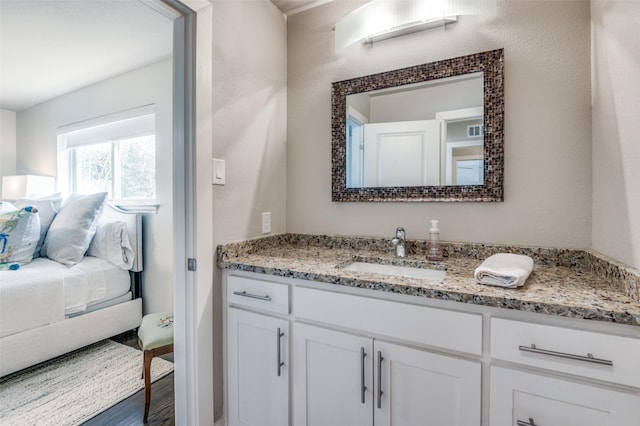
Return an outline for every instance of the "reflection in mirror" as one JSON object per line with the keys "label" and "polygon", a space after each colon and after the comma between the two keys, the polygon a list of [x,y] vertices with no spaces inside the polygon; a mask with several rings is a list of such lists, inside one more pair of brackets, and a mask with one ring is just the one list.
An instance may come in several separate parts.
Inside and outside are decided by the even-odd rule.
{"label": "reflection in mirror", "polygon": [[332,83],[332,201],[503,201],[503,113],[504,109],[503,66],[503,50],[499,49]]}
{"label": "reflection in mirror", "polygon": [[483,185],[483,72],[348,95],[346,100],[347,188],[375,187],[459,185]]}

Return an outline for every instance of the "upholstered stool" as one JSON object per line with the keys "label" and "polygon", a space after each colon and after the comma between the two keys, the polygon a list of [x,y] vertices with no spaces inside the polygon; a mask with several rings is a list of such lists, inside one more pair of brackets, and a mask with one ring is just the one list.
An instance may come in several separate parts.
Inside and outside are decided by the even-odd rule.
{"label": "upholstered stool", "polygon": [[159,356],[173,352],[173,313],[156,313],[143,316],[142,322],[138,330],[138,343],[144,354],[143,371],[143,376],[145,380],[145,400],[144,423],[147,423],[151,393],[151,374],[150,370],[153,357]]}

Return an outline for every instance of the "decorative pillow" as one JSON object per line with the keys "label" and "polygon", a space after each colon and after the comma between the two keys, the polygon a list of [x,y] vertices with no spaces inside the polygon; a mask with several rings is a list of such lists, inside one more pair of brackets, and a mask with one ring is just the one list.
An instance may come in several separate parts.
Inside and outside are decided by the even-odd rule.
{"label": "decorative pillow", "polygon": [[48,196],[33,200],[25,199],[16,201],[15,204],[18,208],[29,206],[33,206],[37,208],[40,219],[40,236],[33,257],[40,257],[40,252],[46,236],[46,234],[54,218],[60,209],[62,202],[62,198],[60,193],[56,193]]}
{"label": "decorative pillow", "polygon": [[45,238],[41,253],[51,259],[63,264],[71,266],[81,261],[85,254],[95,233],[99,217],[104,207],[107,197],[107,192],[88,194],[74,194],[67,198],[51,224]]}
{"label": "decorative pillow", "polygon": [[95,234],[87,251],[87,255],[97,257],[106,260],[124,270],[130,269],[133,264],[135,255],[128,235],[125,223],[120,221],[113,221],[106,219],[100,219]]}
{"label": "decorative pillow", "polygon": [[21,265],[31,262],[40,234],[40,223],[36,207],[28,206],[17,210],[0,214],[0,270],[17,270]]}

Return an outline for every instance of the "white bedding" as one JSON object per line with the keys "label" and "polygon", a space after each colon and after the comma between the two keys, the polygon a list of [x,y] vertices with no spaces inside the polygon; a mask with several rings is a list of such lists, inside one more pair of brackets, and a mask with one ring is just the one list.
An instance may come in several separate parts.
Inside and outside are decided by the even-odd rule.
{"label": "white bedding", "polygon": [[17,271],[0,271],[0,337],[6,336],[33,328],[61,321],[66,316],[83,312],[89,306],[125,294],[129,291],[130,284],[129,273],[101,259],[88,256],[79,263],[70,268],[54,261],[44,258],[37,258]]}
{"label": "white bedding", "polygon": [[83,261],[71,268],[72,271],[77,274],[72,281],[65,283],[65,315],[76,314],[85,310],[90,305],[102,302],[127,293],[130,289],[130,279],[129,272],[121,269],[102,259],[90,256],[86,256]]}

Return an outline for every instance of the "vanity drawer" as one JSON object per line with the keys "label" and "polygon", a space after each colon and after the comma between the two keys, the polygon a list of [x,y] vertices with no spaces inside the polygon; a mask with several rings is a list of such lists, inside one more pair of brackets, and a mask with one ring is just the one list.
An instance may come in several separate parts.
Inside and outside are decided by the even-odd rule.
{"label": "vanity drawer", "polygon": [[495,318],[491,318],[491,354],[492,358],[610,382],[640,387],[640,339],[587,331]]}
{"label": "vanity drawer", "polygon": [[482,354],[482,316],[478,315],[385,300],[302,287],[294,287],[293,306],[295,318],[314,321],[364,332],[368,334],[385,336],[431,346],[477,355]]}
{"label": "vanity drawer", "polygon": [[239,276],[229,275],[227,278],[227,300],[230,305],[250,307],[285,315],[289,313],[289,285],[272,281]]}

